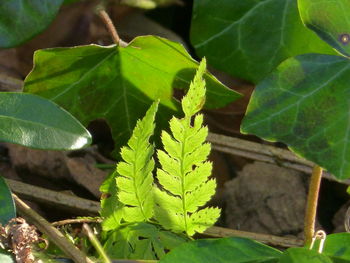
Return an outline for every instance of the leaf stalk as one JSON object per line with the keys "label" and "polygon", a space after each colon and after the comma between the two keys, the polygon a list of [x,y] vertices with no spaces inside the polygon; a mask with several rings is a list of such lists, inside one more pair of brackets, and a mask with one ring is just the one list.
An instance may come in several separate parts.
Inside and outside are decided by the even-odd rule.
{"label": "leaf stalk", "polygon": [[323,169],[319,166],[315,165],[313,169],[311,177],[309,186],[309,190],[307,200],[306,210],[304,224],[304,232],[305,244],[309,244],[311,241],[314,235],[315,231],[315,225],[317,209],[318,200],[321,181]]}

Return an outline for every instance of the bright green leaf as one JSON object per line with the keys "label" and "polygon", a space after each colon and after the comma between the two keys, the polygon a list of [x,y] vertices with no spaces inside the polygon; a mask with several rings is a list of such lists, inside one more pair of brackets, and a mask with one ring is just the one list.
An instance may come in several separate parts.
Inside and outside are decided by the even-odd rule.
{"label": "bright green leaf", "polygon": [[350,0],[298,0],[298,4],[301,18],[306,26],[317,33],[319,37],[329,44],[342,54],[350,57],[350,22],[349,18],[350,4]]}
{"label": "bright green leaf", "polygon": [[86,146],[91,142],[91,137],[87,130],[72,116],[67,112],[52,102],[35,95],[19,93],[2,92],[0,95],[0,141],[14,143],[29,147],[41,149],[69,150],[76,149]]}
{"label": "bright green leaf", "polygon": [[148,221],[153,215],[154,204],[152,192],[153,184],[153,171],[155,163],[153,158],[154,148],[150,142],[150,138],[153,134],[155,127],[155,117],[158,107],[158,103],[153,103],[142,120],[138,120],[131,137],[128,142],[128,146],[122,147],[121,152],[122,161],[117,164],[116,173],[117,195],[120,202],[124,205],[123,210],[123,217],[126,222],[139,222]]}
{"label": "bright green leaf", "polygon": [[55,17],[63,1],[64,0],[3,0],[0,5],[0,48],[7,48],[19,45],[46,29],[51,22]]}
{"label": "bright green leaf", "polygon": [[323,253],[330,257],[335,262],[343,262],[347,261],[350,262],[350,233],[335,233],[337,234],[332,234],[327,236],[325,242]]}
{"label": "bright green leaf", "polygon": [[[1,175],[0,177],[0,224],[4,226],[5,225],[7,224],[9,220],[16,217],[16,211],[14,203],[11,192],[3,177]],[[2,262],[1,259],[0,262]]]}
{"label": "bright green leaf", "polygon": [[301,156],[323,167],[340,179],[350,178],[350,119],[349,115],[350,109],[350,61],[344,57],[312,54],[307,54],[291,58],[282,63],[276,70],[256,87],[248,106],[247,112],[241,127],[242,132],[254,134],[269,141],[279,141],[286,144],[295,152]]}
{"label": "bright green leaf", "polygon": [[[216,180],[208,180],[212,169],[212,164],[206,161],[210,151],[210,144],[204,142],[208,134],[208,129],[202,126],[203,122],[203,116],[199,114],[195,115],[202,107],[204,103],[206,90],[203,76],[206,66],[206,62],[204,59],[200,65],[187,93],[182,100],[182,106],[185,116],[183,119],[173,118],[170,122],[171,135],[163,130],[162,139],[165,151],[158,150],[158,158],[162,168],[157,170],[157,177],[159,182],[166,191],[155,188],[154,192],[154,196],[156,204],[155,217],[160,224],[165,228],[177,233],[185,232],[189,236],[193,236],[196,232],[201,233],[214,224],[220,215],[220,208],[208,208],[198,209],[206,204],[215,193],[216,184]],[[196,178],[193,175],[198,175],[198,171],[202,171],[203,175]]]}
{"label": "bright green leaf", "polygon": [[305,53],[335,54],[333,50],[302,24],[298,12],[296,0],[206,0],[194,0],[191,34],[191,40],[198,54],[207,58],[209,64],[234,76],[257,83],[286,58]]}
{"label": "bright green leaf", "polygon": [[[187,89],[198,65],[180,44],[155,36],[136,37],[126,48],[113,46],[105,47],[93,45],[70,48],[57,48],[37,51],[34,57],[35,67],[25,80],[25,91],[43,96],[54,101],[69,111],[83,123],[87,125],[90,121],[100,118],[105,119],[111,128],[113,137],[116,143],[117,149],[126,143],[137,121],[155,100],[160,99],[160,122],[165,127],[169,118],[177,108],[178,103],[172,98],[174,89]],[[209,108],[222,107],[241,96],[227,88],[207,72],[206,77],[208,89],[206,106]]]}
{"label": "bright green leaf", "polygon": [[100,192],[103,193],[103,197],[101,199],[101,207],[100,214],[103,219],[101,224],[104,231],[107,231],[115,229],[120,226],[123,214],[123,204],[118,200],[117,191],[117,187],[115,179],[116,175],[116,172],[109,174],[105,181],[104,181],[100,187]]}
{"label": "bright green leaf", "polygon": [[317,252],[317,251],[312,250],[305,248],[291,248],[287,250],[286,250],[282,257],[280,259],[279,263],[333,263],[331,259],[325,255]]}
{"label": "bright green leaf", "polygon": [[230,262],[239,263],[257,263],[270,262],[268,263],[278,262],[278,258],[281,256],[281,252],[275,249],[252,240],[236,237],[229,237],[231,238],[211,239],[201,239],[183,244],[176,248],[165,256],[159,263],[184,263],[182,262],[191,263],[232,263]]}

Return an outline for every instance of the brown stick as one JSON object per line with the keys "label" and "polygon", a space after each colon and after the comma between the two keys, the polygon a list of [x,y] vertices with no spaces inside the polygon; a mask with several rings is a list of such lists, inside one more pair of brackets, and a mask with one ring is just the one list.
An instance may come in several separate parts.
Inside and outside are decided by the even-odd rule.
{"label": "brown stick", "polygon": [[316,165],[315,165],[311,176],[307,201],[305,217],[304,226],[304,230],[305,244],[309,244],[311,241],[315,231],[315,225],[316,217],[319,192],[321,182],[322,174],[322,168]]}
{"label": "brown stick", "polygon": [[109,33],[114,42],[117,46],[126,47],[127,45],[127,43],[122,40],[119,36],[115,27],[110,17],[106,11],[102,8],[99,8],[98,10],[98,14],[106,26]]}
{"label": "brown stick", "polygon": [[16,208],[18,209],[19,214],[23,217],[27,219],[27,221],[35,225],[41,232],[46,234],[49,238],[51,240],[70,258],[76,263],[95,263],[90,259],[76,247],[66,238],[65,238],[63,234],[55,228],[47,221],[33,210],[18,197],[17,195],[13,194],[13,198],[16,204]]}
{"label": "brown stick", "polygon": [[50,224],[53,226],[63,226],[69,224],[75,224],[92,223],[100,223],[102,222],[102,218],[78,218],[74,219],[69,219],[53,222]]}
{"label": "brown stick", "polygon": [[[213,133],[209,133],[208,141],[212,143],[212,148],[217,151],[239,156],[250,159],[264,162],[271,163],[284,167],[310,174],[312,173],[312,167],[315,165],[311,162],[296,156],[296,155],[288,150],[275,147],[270,145],[266,145],[245,140],[237,138]],[[345,180],[339,181],[332,175],[330,173],[324,172],[322,176],[327,179],[348,185],[350,185],[350,180]]]}
{"label": "brown stick", "polygon": [[256,240],[260,242],[274,246],[285,247],[293,247],[302,246],[303,244],[303,240],[299,239],[283,237],[276,236],[265,234],[256,233],[236,230],[220,227],[212,227],[208,229],[202,234],[212,237],[232,237],[232,236],[248,238]]}
{"label": "brown stick", "polygon": [[44,204],[48,204],[55,207],[59,209],[63,209],[68,210],[77,214],[78,215],[96,215],[100,209],[100,202],[92,201],[71,195],[54,191],[24,183],[16,180],[6,179],[7,183],[13,192],[19,195],[23,198],[29,201],[33,201]]}

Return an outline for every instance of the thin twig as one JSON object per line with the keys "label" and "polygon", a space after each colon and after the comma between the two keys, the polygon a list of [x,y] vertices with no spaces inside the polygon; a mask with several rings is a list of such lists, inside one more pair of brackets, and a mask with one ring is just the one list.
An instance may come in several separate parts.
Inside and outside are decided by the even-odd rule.
{"label": "thin twig", "polygon": [[63,226],[69,224],[75,224],[92,223],[100,223],[102,222],[102,218],[77,218],[75,219],[69,219],[53,222],[51,223],[53,227],[54,226]]}
{"label": "thin twig", "polygon": [[16,208],[18,209],[19,214],[33,224],[43,233],[47,235],[49,239],[53,241],[64,253],[76,263],[95,263],[88,258],[85,254],[76,247],[66,238],[64,236],[61,232],[54,227],[47,221],[33,210],[18,197],[17,195],[13,194],[13,198],[16,204]]}
{"label": "thin twig", "polygon": [[305,219],[304,224],[304,228],[305,244],[309,244],[310,243],[315,231],[315,225],[317,209],[318,199],[320,187],[322,176],[322,168],[316,165],[315,165],[312,173],[309,185],[309,189],[306,208]]}
{"label": "thin twig", "polygon": [[295,247],[302,246],[303,244],[303,240],[294,238],[282,237],[272,235],[257,233],[242,231],[236,230],[220,227],[211,227],[204,232],[204,236],[205,235],[218,238],[221,237],[232,237],[232,236],[248,238],[256,240],[260,242],[274,246],[285,247]]}
{"label": "thin twig", "polygon": [[110,17],[106,11],[101,7],[97,10],[98,14],[106,26],[107,29],[113,41],[117,46],[126,47],[127,45],[127,43],[122,40],[119,36],[115,27]]}
{"label": "thin twig", "polygon": [[100,256],[103,262],[106,263],[112,263],[105,251],[96,237],[92,231],[88,224],[84,223],[82,227],[83,232],[86,234],[89,239],[91,243],[94,247]]}
{"label": "thin twig", "polygon": [[1,73],[0,74],[0,91],[6,91],[17,92],[22,91],[23,86],[23,82],[21,79],[15,78],[11,76]]}
{"label": "thin twig", "polygon": [[[241,237],[252,238],[258,241],[278,246],[285,247],[297,246],[302,244],[302,241],[298,239],[280,237],[271,235],[261,234],[250,232],[240,231],[226,228],[218,227],[210,227],[204,234],[208,236],[215,237],[239,236]],[[87,200],[88,199],[79,198],[79,204],[84,207],[89,207],[92,203],[94,208],[91,211],[93,215],[99,215],[99,211],[100,203],[95,201]],[[70,204],[65,202],[59,205],[61,200],[59,199],[52,203],[52,204],[56,206],[60,206],[62,207],[66,206],[70,207]],[[67,223],[78,223],[79,219],[70,219],[72,220],[62,221],[62,223],[56,223],[59,225],[63,225]],[[40,187],[35,187],[37,194],[44,190],[47,190]],[[10,188],[14,190],[14,183],[15,181],[11,180]],[[50,204],[53,200],[49,200],[46,204]],[[93,218],[92,221],[95,221]],[[35,200],[35,198],[32,199]]]}
{"label": "thin twig", "polygon": [[30,201],[35,201],[39,203],[48,204],[53,207],[65,209],[75,213],[78,215],[90,215],[92,216],[98,214],[100,207],[100,203],[98,202],[92,201],[71,195],[54,191],[24,183],[16,180],[6,179],[7,183],[13,192],[19,195],[23,198]]}
{"label": "thin twig", "polygon": [[[274,146],[257,143],[237,138],[213,133],[209,133],[208,140],[212,145],[213,150],[230,154],[254,160],[275,164],[279,166],[284,167],[298,171],[308,174],[312,174],[312,168],[314,165],[313,163],[307,160],[301,158],[297,156],[289,150],[279,148]],[[322,176],[326,179],[338,182],[343,184],[350,185],[350,179],[346,180],[338,181],[334,176],[327,172],[324,172]]]}

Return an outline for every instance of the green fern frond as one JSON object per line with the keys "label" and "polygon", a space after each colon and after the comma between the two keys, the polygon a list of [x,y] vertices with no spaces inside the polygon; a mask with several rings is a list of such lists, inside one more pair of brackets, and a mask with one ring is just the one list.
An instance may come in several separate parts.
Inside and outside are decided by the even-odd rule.
{"label": "green fern frond", "polygon": [[123,204],[122,211],[123,209],[122,217],[125,222],[139,222],[148,221],[153,215],[154,207],[154,203],[152,191],[153,183],[153,177],[152,172],[154,168],[154,161],[152,157],[154,152],[154,146],[148,141],[153,134],[155,126],[154,119],[158,107],[158,103],[153,103],[143,119],[138,121],[131,137],[128,142],[128,146],[122,147],[121,152],[122,161],[117,164],[116,173],[117,174],[116,181],[118,190],[117,195],[119,202]]}
{"label": "green fern frond", "polygon": [[119,227],[121,223],[123,210],[121,209],[125,206],[118,200],[117,193],[117,188],[115,179],[116,177],[116,173],[115,171],[109,175],[100,187],[100,192],[103,193],[101,200],[101,207],[100,214],[103,219],[101,224],[104,231],[107,231],[115,229]]}
{"label": "green fern frond", "polygon": [[[154,196],[156,204],[155,211],[155,217],[160,224],[165,228],[177,233],[184,232],[191,237],[196,232],[202,232],[206,229],[214,224],[220,214],[220,209],[216,208],[206,208],[199,210],[199,208],[207,203],[215,192],[216,184],[215,179],[208,180],[212,169],[212,163],[206,160],[210,152],[210,144],[205,142],[208,132],[207,127],[203,127],[203,115],[199,114],[195,116],[194,115],[200,111],[205,101],[205,83],[203,76],[206,66],[204,59],[200,64],[198,70],[188,92],[182,101],[182,106],[185,116],[182,120],[174,117],[170,120],[170,125],[171,135],[163,130],[162,135],[162,140],[164,147],[164,151],[158,150],[158,158],[161,165],[161,169],[157,169],[157,178],[164,190],[154,187]],[[191,123],[194,116],[193,124]]]}

